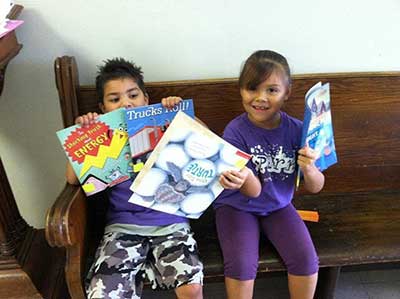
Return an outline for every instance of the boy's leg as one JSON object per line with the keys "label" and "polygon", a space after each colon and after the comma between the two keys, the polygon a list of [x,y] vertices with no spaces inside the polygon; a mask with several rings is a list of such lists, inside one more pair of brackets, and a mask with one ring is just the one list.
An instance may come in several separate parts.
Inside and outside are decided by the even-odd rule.
{"label": "boy's leg", "polygon": [[103,238],[97,250],[95,257],[95,261],[89,271],[87,279],[87,295],[89,299],[100,299],[123,298],[140,299],[142,291],[143,285],[144,270],[143,270],[149,248],[148,242],[145,237],[118,233],[106,233]]}
{"label": "boy's leg", "polygon": [[256,276],[258,265],[259,235],[259,223],[257,217],[249,213],[243,212],[228,206],[224,206],[216,209],[216,220],[218,236],[223,254],[224,262],[224,269],[226,288],[228,298],[243,299],[250,299],[253,295],[254,280]]}
{"label": "boy's leg", "polygon": [[288,270],[289,290],[292,298],[312,298],[315,291],[317,279],[318,267],[318,259],[313,242],[306,226],[291,203],[288,206],[271,214],[261,220],[262,227],[266,235],[276,248],[283,260]]}
{"label": "boy's leg", "polygon": [[149,266],[146,270],[147,275],[153,286],[153,288],[170,289],[174,288],[177,296],[180,299],[186,298],[201,299],[202,295],[203,271],[203,266],[199,258],[197,244],[193,237],[193,235],[189,229],[182,229],[166,236],[152,237],[151,251],[152,253],[149,258]]}

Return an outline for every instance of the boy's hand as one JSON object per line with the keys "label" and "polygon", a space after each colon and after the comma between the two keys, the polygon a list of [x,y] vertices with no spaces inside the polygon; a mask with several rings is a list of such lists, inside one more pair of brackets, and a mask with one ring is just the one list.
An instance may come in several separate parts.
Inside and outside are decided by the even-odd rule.
{"label": "boy's hand", "polygon": [[78,124],[82,126],[83,127],[87,127],[95,123],[96,122],[99,115],[95,112],[90,112],[88,113],[80,116],[75,119],[75,124]]}
{"label": "boy's hand", "polygon": [[315,171],[317,169],[314,163],[318,157],[318,155],[313,149],[308,146],[304,147],[298,151],[299,154],[297,162],[303,174],[307,174],[307,173]]}
{"label": "boy's hand", "polygon": [[170,96],[166,98],[163,98],[161,101],[162,105],[166,108],[171,109],[180,102],[182,101],[182,98],[180,97],[174,96]]}
{"label": "boy's hand", "polygon": [[243,168],[243,169],[239,171],[235,170],[229,170],[222,172],[220,176],[219,181],[223,188],[228,189],[240,189],[243,185],[247,178],[250,170],[246,167]]}

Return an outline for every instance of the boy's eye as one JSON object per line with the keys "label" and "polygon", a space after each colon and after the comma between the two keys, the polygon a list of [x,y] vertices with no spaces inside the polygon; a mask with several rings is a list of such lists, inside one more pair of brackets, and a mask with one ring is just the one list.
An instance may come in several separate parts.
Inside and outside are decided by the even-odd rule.
{"label": "boy's eye", "polygon": [[135,98],[137,95],[138,97],[138,93],[133,93],[128,96],[131,98]]}
{"label": "boy's eye", "polygon": [[275,93],[279,91],[277,88],[268,88],[267,91],[271,93]]}
{"label": "boy's eye", "polygon": [[110,101],[111,102],[115,103],[119,101],[119,98],[111,98]]}

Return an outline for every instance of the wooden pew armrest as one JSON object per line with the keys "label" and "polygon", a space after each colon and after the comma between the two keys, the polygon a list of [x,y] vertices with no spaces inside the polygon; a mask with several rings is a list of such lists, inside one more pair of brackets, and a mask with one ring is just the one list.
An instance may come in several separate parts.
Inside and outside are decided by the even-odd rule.
{"label": "wooden pew armrest", "polygon": [[85,236],[87,212],[86,197],[80,186],[66,184],[64,188],[52,206],[47,213],[45,226],[46,238],[50,246],[55,247],[66,247],[84,243]]}

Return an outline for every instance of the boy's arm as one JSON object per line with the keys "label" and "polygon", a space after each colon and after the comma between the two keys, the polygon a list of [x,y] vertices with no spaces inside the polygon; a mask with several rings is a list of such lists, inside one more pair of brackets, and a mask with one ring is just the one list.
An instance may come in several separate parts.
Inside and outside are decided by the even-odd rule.
{"label": "boy's arm", "polygon": [[74,185],[78,185],[79,183],[79,181],[69,161],[67,162],[66,171],[66,179],[68,183]]}
{"label": "boy's arm", "polygon": [[240,171],[231,170],[223,172],[220,177],[219,181],[222,186],[226,189],[239,189],[241,193],[247,196],[252,197],[257,197],[260,195],[262,186],[259,180],[249,168],[245,167]]}
{"label": "boy's arm", "polygon": [[315,165],[315,161],[317,158],[317,154],[310,148],[307,146],[299,150],[298,164],[304,176],[304,183],[306,190],[312,193],[317,193],[322,190],[323,186],[324,186],[325,178],[323,174]]}

